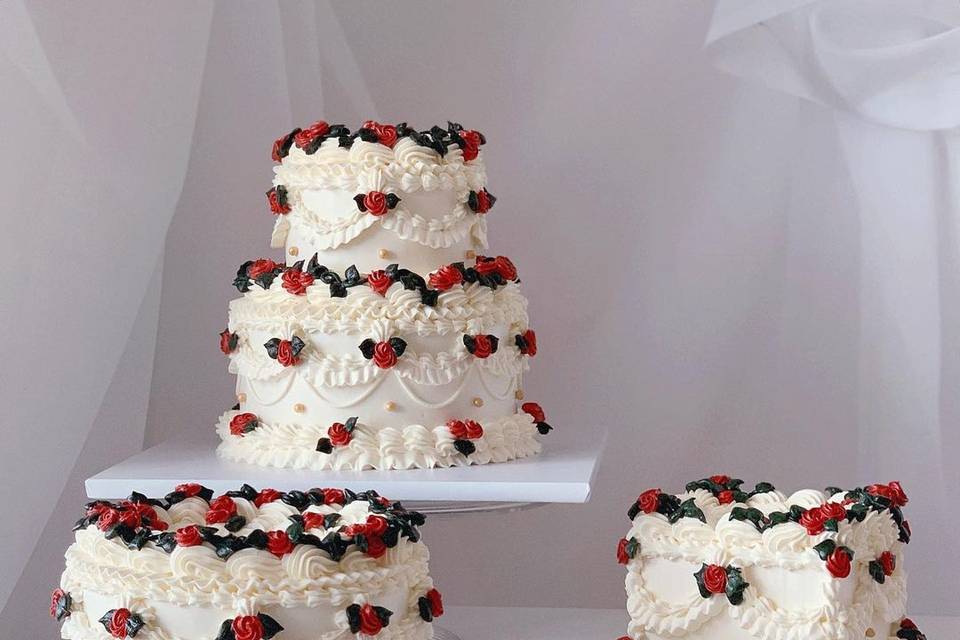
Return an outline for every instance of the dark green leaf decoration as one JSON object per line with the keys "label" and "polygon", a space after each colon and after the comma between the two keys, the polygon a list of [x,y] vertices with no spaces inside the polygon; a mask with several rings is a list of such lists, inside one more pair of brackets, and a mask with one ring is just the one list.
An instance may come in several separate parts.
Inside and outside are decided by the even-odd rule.
{"label": "dark green leaf decoration", "polygon": [[705,516],[700,508],[696,506],[695,502],[693,498],[689,498],[681,503],[677,509],[670,513],[667,517],[669,522],[674,523],[683,518],[695,518],[705,523],[706,521]]}
{"label": "dark green leaf decoration", "polygon": [[757,508],[734,507],[731,511],[729,516],[730,520],[743,521],[749,521],[760,532],[764,530],[765,519],[763,513]]}
{"label": "dark green leaf decoration", "polygon": [[813,550],[817,553],[821,560],[826,561],[832,553],[836,550],[837,546],[835,541],[831,539],[827,539],[814,546]]}
{"label": "dark green leaf decoration", "polygon": [[868,570],[871,577],[877,582],[881,584],[884,584],[886,577],[881,563],[876,560],[871,560],[868,565]]}
{"label": "dark green leaf decoration", "polygon": [[625,547],[625,551],[629,559],[633,559],[637,556],[640,551],[641,546],[639,541],[635,537],[631,537],[628,541]]}
{"label": "dark green leaf decoration", "polygon": [[777,525],[792,521],[789,513],[785,512],[772,512],[767,516],[768,522],[766,528],[770,528]]}
{"label": "dark green leaf decoration", "polygon": [[843,490],[838,487],[832,486],[828,487],[826,487],[824,491],[827,495],[831,497],[838,493],[839,493]]}
{"label": "dark green leaf decoration", "polygon": [[775,491],[775,486],[768,482],[760,482],[755,485],[754,490],[750,494],[751,496],[763,493],[767,493]]}
{"label": "dark green leaf decoration", "polygon": [[862,522],[869,511],[868,506],[857,503],[849,506],[847,510],[847,518],[848,522],[854,522],[852,521]]}
{"label": "dark green leaf decoration", "polygon": [[739,605],[743,602],[745,589],[750,585],[745,581],[742,575],[742,571],[738,568],[727,566],[727,575],[726,596],[731,605]]}
{"label": "dark green leaf decoration", "polygon": [[704,575],[708,567],[707,563],[703,563],[701,567],[694,575],[699,592],[702,598],[709,599],[713,594],[706,588],[705,584]]}
{"label": "dark green leaf decoration", "polygon": [[838,532],[838,521],[835,519],[829,519],[825,521],[823,526],[825,531],[834,532]]}

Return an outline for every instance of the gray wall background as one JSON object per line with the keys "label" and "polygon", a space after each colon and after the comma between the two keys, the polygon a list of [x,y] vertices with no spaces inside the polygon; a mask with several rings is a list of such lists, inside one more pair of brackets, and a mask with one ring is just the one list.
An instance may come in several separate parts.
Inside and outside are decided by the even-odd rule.
{"label": "gray wall background", "polygon": [[[944,503],[958,484],[957,334],[960,316],[956,242],[955,135],[899,131],[926,161],[897,176],[921,204],[906,228],[924,231],[892,237],[904,251],[890,257],[902,279],[870,270],[878,246],[868,243],[872,217],[842,120],[856,116],[717,70],[718,50],[704,49],[715,7],[703,2],[282,3],[233,2],[62,6],[16,0],[0,10],[2,27],[17,37],[0,48],[0,85],[10,89],[0,130],[7,142],[0,187],[18,197],[2,206],[12,232],[3,240],[12,279],[0,307],[18,339],[3,347],[4,438],[3,498],[8,504],[26,496],[41,507],[17,512],[14,540],[1,551],[0,626],[37,638],[51,631],[44,609],[83,497],[82,479],[122,457],[169,438],[210,439],[215,418],[231,403],[234,382],[216,348],[237,264],[256,255],[276,255],[268,246],[272,217],[262,203],[271,176],[270,143],[283,131],[318,118],[354,124],[369,117],[428,125],[453,118],[485,132],[490,188],[501,200],[490,220],[492,250],[513,257],[522,274],[541,348],[527,383],[528,396],[544,404],[559,440],[576,445],[609,428],[609,443],[591,502],[506,515],[435,519],[426,527],[436,577],[453,604],[622,607],[624,598],[613,546],[627,527],[626,506],[645,488],[679,489],[688,480],[721,471],[790,488],[902,479],[910,492],[916,542],[910,546],[911,605],[917,612],[957,614],[958,557],[944,542],[955,541],[958,519]],[[54,332],[65,346],[38,366],[32,347]],[[909,391],[932,370],[933,398]],[[954,20],[945,3],[916,3]],[[886,145],[887,128],[863,124]]]}

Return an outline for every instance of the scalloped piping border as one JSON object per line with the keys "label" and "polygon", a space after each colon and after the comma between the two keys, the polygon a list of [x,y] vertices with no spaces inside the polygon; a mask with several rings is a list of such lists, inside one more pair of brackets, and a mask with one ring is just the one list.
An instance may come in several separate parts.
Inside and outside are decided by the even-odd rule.
{"label": "scalloped piping border", "polygon": [[483,422],[484,437],[473,441],[477,450],[468,457],[457,451],[448,428],[444,424],[430,429],[420,425],[411,425],[400,429],[388,427],[375,430],[361,423],[354,432],[350,445],[335,448],[332,454],[319,453],[315,450],[318,439],[326,436],[327,425],[261,424],[253,431],[242,436],[230,435],[229,422],[239,412],[231,410],[222,415],[215,428],[222,441],[216,452],[223,459],[269,467],[321,470],[335,469],[342,470],[431,468],[503,462],[538,454],[541,450],[537,427],[528,413],[518,413],[498,420]]}

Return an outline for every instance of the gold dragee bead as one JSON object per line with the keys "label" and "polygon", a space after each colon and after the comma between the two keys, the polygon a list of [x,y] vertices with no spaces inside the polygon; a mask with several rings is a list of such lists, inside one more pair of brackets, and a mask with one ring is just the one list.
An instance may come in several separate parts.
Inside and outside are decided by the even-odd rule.
{"label": "gold dragee bead", "polygon": [[391,257],[391,253],[389,250],[381,248],[378,252],[378,254],[379,258],[384,259],[388,259]]}
{"label": "gold dragee bead", "polygon": [[293,256],[297,256],[299,253],[299,248],[295,246],[291,246],[288,250],[289,255]]}
{"label": "gold dragee bead", "polygon": [[523,400],[525,396],[524,391],[521,389],[517,389],[515,392],[515,398],[518,400]]}
{"label": "gold dragee bead", "polygon": [[395,411],[397,406],[395,402],[393,401],[387,401],[384,405],[384,409],[389,412]]}
{"label": "gold dragee bead", "polygon": [[476,252],[473,250],[467,250],[465,253],[465,258],[469,260],[475,259],[476,257]]}
{"label": "gold dragee bead", "polygon": [[303,404],[301,403],[297,403],[293,405],[293,411],[296,413],[300,414],[305,412],[307,407]]}
{"label": "gold dragee bead", "polygon": [[872,638],[876,635],[875,631],[872,627],[868,627],[865,632],[865,636],[868,637]]}
{"label": "gold dragee bead", "polygon": [[477,407],[482,407],[484,403],[483,399],[479,397],[475,397],[472,401],[473,405]]}
{"label": "gold dragee bead", "polygon": [[236,398],[239,403],[244,403],[246,400],[246,394],[241,392],[242,393],[237,393]]}

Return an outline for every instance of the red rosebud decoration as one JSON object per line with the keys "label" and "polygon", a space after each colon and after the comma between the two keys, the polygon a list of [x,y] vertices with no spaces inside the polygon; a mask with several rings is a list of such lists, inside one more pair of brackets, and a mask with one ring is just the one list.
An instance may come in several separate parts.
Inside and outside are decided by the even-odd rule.
{"label": "red rosebud decoration", "polygon": [[483,435],[483,429],[480,424],[472,420],[451,420],[446,424],[453,438],[460,440],[472,440],[481,438]]}
{"label": "red rosebud decoration", "polygon": [[377,191],[373,191],[366,194],[363,200],[363,204],[367,212],[375,216],[380,216],[386,214],[388,210],[386,196],[383,192]]}
{"label": "red rosebud decoration", "polygon": [[232,621],[231,628],[236,640],[264,640],[264,630],[263,625],[258,616],[238,616]]}
{"label": "red rosebud decoration", "polygon": [[351,433],[348,431],[343,423],[333,423],[328,429],[328,436],[334,446],[346,446],[351,441]]}
{"label": "red rosebud decoration", "polygon": [[716,496],[719,504],[729,504],[734,502],[734,492],[731,490],[724,490],[719,492]]}
{"label": "red rosebud decoration", "polygon": [[204,539],[202,533],[197,525],[188,525],[177,530],[174,535],[175,540],[178,546],[187,547],[197,546],[203,543]]}
{"label": "red rosebud decoration", "polygon": [[885,576],[889,576],[892,575],[896,567],[896,556],[889,551],[885,551],[879,556],[878,561],[881,568]]}
{"label": "red rosebud decoration", "polygon": [[268,488],[259,491],[253,502],[254,502],[255,506],[259,508],[266,504],[272,503],[281,498],[283,494],[277,490]]}
{"label": "red rosebud decoration", "polygon": [[830,503],[826,503],[819,508],[823,516],[824,520],[834,520],[838,522],[846,518],[847,513],[845,508],[841,504],[832,502]]}
{"label": "red rosebud decoration", "polygon": [[529,402],[521,404],[521,410],[530,415],[535,422],[545,422],[545,414],[539,403]]}
{"label": "red rosebud decoration", "polygon": [[168,524],[160,520],[154,508],[148,502],[125,500],[122,504],[125,511],[122,520],[126,517],[132,522],[131,526],[135,527],[144,526],[157,530],[167,530]]}
{"label": "red rosebud decoration", "polygon": [[175,486],[174,492],[182,494],[186,498],[195,497],[205,490],[202,485],[195,483],[186,483]]}
{"label": "red rosebud decoration", "polygon": [[237,507],[233,500],[228,496],[224,495],[217,498],[210,502],[208,511],[205,516],[205,520],[206,524],[215,524],[224,523],[230,520],[237,512]]}
{"label": "red rosebud decoration", "polygon": [[376,342],[371,339],[367,339],[362,342],[359,347],[363,356],[367,359],[372,359],[377,367],[384,369],[388,369],[396,365],[400,356],[404,353],[407,345],[403,339],[395,337],[387,341]]}
{"label": "red rosebud decoration", "polygon": [[72,598],[68,593],[58,587],[51,593],[50,610],[50,615],[55,618],[58,622],[71,615]]}
{"label": "red rosebud decoration", "polygon": [[130,610],[123,608],[115,609],[107,627],[108,632],[115,638],[126,638],[128,634],[126,626],[130,616]]}
{"label": "red rosebud decoration", "polygon": [[[328,454],[332,453],[334,447],[338,447],[347,446],[352,439],[352,433],[356,429],[358,417],[350,417],[343,423],[334,423],[327,429],[327,437],[322,438],[318,441],[316,449],[319,452]],[[335,494],[327,492],[339,491],[330,489],[324,489],[324,499],[333,498]],[[342,492],[338,495],[340,500],[339,504],[342,504],[344,498]]]}
{"label": "red rosebud decoration", "polygon": [[659,505],[659,498],[662,493],[660,489],[649,489],[640,494],[637,500],[637,504],[643,513],[648,514],[655,512]]}
{"label": "red rosebud decoration", "polygon": [[804,527],[809,535],[816,535],[823,532],[826,519],[824,511],[818,507],[814,507],[804,512],[799,519],[799,524]]}
{"label": "red rosebud decoration", "polygon": [[364,635],[371,636],[377,635],[384,627],[388,626],[390,618],[393,614],[390,610],[367,603],[362,605],[357,604],[351,605],[347,608],[347,617],[349,626],[351,633],[355,634],[360,633]]}
{"label": "red rosebud decoration", "polygon": [[238,335],[229,331],[229,329],[226,329],[219,334],[220,340],[220,350],[226,355],[228,355],[234,351],[238,344]]}
{"label": "red rosebud decoration", "polygon": [[121,638],[136,637],[144,625],[142,618],[138,615],[125,608],[117,608],[109,611],[98,620],[112,637],[117,638]]}
{"label": "red rosebud decoration", "polygon": [[727,573],[724,567],[717,565],[708,565],[704,572],[703,579],[705,588],[712,594],[719,594],[725,592],[727,584]]}
{"label": "red rosebud decoration", "polygon": [[99,530],[106,532],[110,530],[114,527],[120,524],[121,518],[120,512],[115,509],[110,508],[103,511],[100,514],[97,521],[97,526]]}
{"label": "red rosebud decoration", "polygon": [[387,532],[389,524],[387,520],[384,517],[376,515],[369,515],[366,521],[365,528],[367,535],[382,536]]}
{"label": "red rosebud decoration", "polygon": [[728,601],[733,605],[740,605],[743,601],[743,593],[749,585],[743,578],[741,569],[729,565],[725,567],[713,564],[703,564],[700,569],[694,575],[700,595],[706,599],[718,594],[725,594]]}
{"label": "red rosebud decoration", "polygon": [[294,129],[293,131],[277,139],[273,144],[271,156],[275,162],[280,162],[289,154],[289,150],[299,129]]}
{"label": "red rosebud decoration", "polygon": [[464,335],[463,340],[468,352],[480,359],[484,359],[495,353],[498,349],[499,339],[493,335],[481,335],[474,336]]}
{"label": "red rosebud decoration", "polygon": [[290,293],[294,295],[305,295],[307,287],[313,284],[314,278],[310,273],[297,269],[290,268],[284,272],[282,278],[282,287]]}
{"label": "red rosebud decoration", "polygon": [[433,588],[426,593],[426,598],[428,599],[433,617],[438,617],[442,616],[444,612],[442,599],[442,595],[437,589]]}
{"label": "red rosebud decoration", "polygon": [[229,424],[229,430],[232,435],[242,437],[246,434],[254,430],[258,427],[258,419],[256,415],[252,413],[240,413],[233,417]]}
{"label": "red rosebud decoration", "polygon": [[283,185],[279,185],[266,192],[269,207],[272,213],[276,215],[281,215],[288,214],[291,210],[288,198],[288,194],[286,189]]}
{"label": "red rosebud decoration", "polygon": [[364,123],[362,128],[372,131],[376,136],[379,143],[392,148],[396,142],[398,138],[397,128],[393,125],[383,124],[372,120],[368,120]]}
{"label": "red rosebud decoration", "polygon": [[485,214],[491,209],[496,202],[497,198],[482,188],[480,191],[470,191],[467,202],[470,209],[474,212],[480,214]]}
{"label": "red rosebud decoration", "polygon": [[710,476],[709,480],[715,484],[723,486],[730,482],[730,477],[726,475],[714,475]]}
{"label": "red rosebud decoration", "polygon": [[316,512],[305,512],[303,515],[303,521],[304,529],[306,530],[322,528],[326,528],[326,523],[324,514]]}
{"label": "red rosebud decoration", "polygon": [[459,136],[461,140],[460,145],[465,163],[478,158],[480,145],[485,142],[483,136],[479,132],[472,130],[464,130],[459,132]]}
{"label": "red rosebud decoration", "polygon": [[306,344],[299,336],[294,336],[289,340],[274,338],[264,344],[269,356],[277,361],[282,367],[296,366],[300,361],[299,356]]}
{"label": "red rosebud decoration", "polygon": [[366,278],[366,281],[373,291],[384,297],[387,291],[393,283],[392,278],[383,270],[376,270],[369,273]]}
{"label": "red rosebud decoration", "polygon": [[322,492],[325,505],[343,505],[345,502],[345,494],[342,489],[325,488],[320,491]]}
{"label": "red rosebud decoration", "polygon": [[506,281],[515,281],[518,276],[517,270],[510,259],[504,256],[491,257],[481,256],[477,256],[476,261],[475,268],[479,275],[490,275],[495,274],[500,276]]}
{"label": "red rosebud decoration", "polygon": [[246,275],[251,279],[255,279],[265,274],[276,270],[279,266],[277,263],[269,259],[261,258],[251,262],[246,270]]}
{"label": "red rosebud decoration", "polygon": [[452,265],[445,265],[436,271],[432,272],[428,279],[430,287],[439,291],[446,291],[463,282],[463,275],[461,271]]}
{"label": "red rosebud decoration", "polygon": [[829,572],[836,578],[844,578],[848,577],[851,571],[852,559],[852,554],[845,547],[838,547],[826,558],[826,566]]}
{"label": "red rosebud decoration", "polygon": [[372,191],[365,194],[357,194],[354,198],[358,208],[361,212],[365,212],[377,217],[384,215],[389,211],[395,208],[400,201],[400,199],[396,194],[392,193],[387,194],[380,191]]}
{"label": "red rosebud decoration", "polygon": [[629,562],[630,558],[626,550],[629,542],[626,538],[621,538],[618,543],[617,550],[617,563],[625,565]]}
{"label": "red rosebud decoration", "polygon": [[375,559],[378,559],[382,557],[386,554],[387,548],[383,540],[379,536],[367,535],[365,542],[365,553]]}
{"label": "red rosebud decoration", "polygon": [[876,484],[868,486],[865,490],[870,494],[888,499],[892,506],[903,507],[908,503],[908,499],[899,482],[894,481],[887,484]]}
{"label": "red rosebud decoration", "polygon": [[327,134],[331,128],[326,122],[321,120],[314,123],[305,129],[298,131],[294,136],[294,142],[298,148],[305,150],[312,145],[315,140]]}
{"label": "red rosebud decoration", "polygon": [[267,550],[277,557],[281,557],[286,554],[291,553],[294,549],[294,545],[289,536],[285,531],[278,530],[276,531],[271,531],[266,534],[267,538]]}
{"label": "red rosebud decoration", "polygon": [[517,335],[515,339],[515,343],[522,355],[526,355],[532,357],[536,355],[537,351],[537,346],[536,335],[534,331],[528,328],[524,333]]}

